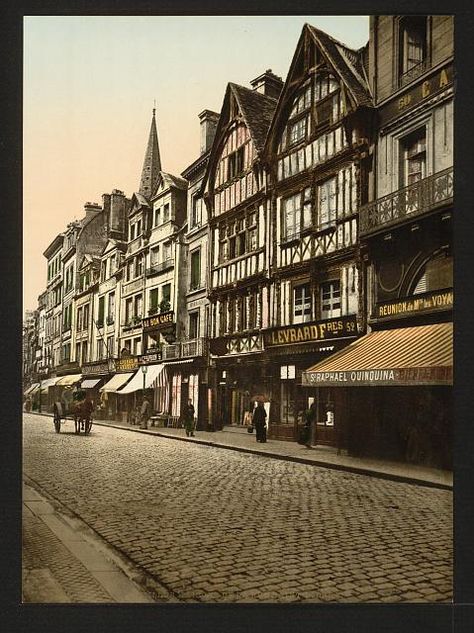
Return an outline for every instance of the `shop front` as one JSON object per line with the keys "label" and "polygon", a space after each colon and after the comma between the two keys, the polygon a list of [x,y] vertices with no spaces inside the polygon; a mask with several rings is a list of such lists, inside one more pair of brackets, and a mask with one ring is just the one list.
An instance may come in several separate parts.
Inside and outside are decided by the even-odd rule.
{"label": "shop front", "polygon": [[[309,366],[326,358],[344,348],[357,337],[357,321],[355,315],[270,329],[264,333],[265,349],[268,357],[267,388],[271,396],[271,408],[269,424],[269,438],[296,441],[304,421],[304,414],[312,404],[314,397],[302,385],[302,374]],[[334,429],[333,416],[326,414],[333,412],[332,394],[327,390],[322,390],[319,396],[321,411],[318,421],[317,430],[318,444],[335,445],[337,440]]]}
{"label": "shop front", "polygon": [[144,396],[147,396],[151,404],[153,413],[161,413],[160,408],[163,404],[160,400],[159,394],[162,388],[162,384],[166,379],[166,374],[165,365],[161,363],[153,364],[139,363],[137,358],[138,367],[129,381],[116,392],[119,398],[126,400],[127,408],[127,421],[133,423],[138,423],[139,417],[139,410]]}
{"label": "shop front", "polygon": [[117,373],[99,389],[100,397],[100,401],[105,411],[105,418],[111,420],[118,420],[122,422],[127,420],[127,411],[121,411],[119,404],[120,400],[118,393],[121,387],[125,386],[135,373],[132,371],[124,371],[120,373]]}
{"label": "shop front", "polygon": [[302,374],[302,384],[317,403],[318,420],[331,418],[338,447],[347,449],[350,455],[397,460],[443,468],[451,468],[453,358],[452,323],[447,322],[375,331],[367,334],[344,349],[310,368]]}

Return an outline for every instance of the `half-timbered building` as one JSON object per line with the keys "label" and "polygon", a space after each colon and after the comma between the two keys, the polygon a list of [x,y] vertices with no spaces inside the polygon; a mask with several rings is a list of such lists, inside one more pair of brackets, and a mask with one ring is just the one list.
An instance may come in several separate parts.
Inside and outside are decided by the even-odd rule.
{"label": "half-timbered building", "polygon": [[333,353],[355,338],[364,325],[364,316],[358,241],[358,218],[360,205],[367,200],[367,190],[370,173],[370,140],[373,122],[372,100],[367,81],[367,49],[352,50],[314,27],[305,24],[299,41],[267,140],[265,152],[269,176],[269,194],[271,201],[271,267],[270,322],[264,340],[268,356],[273,359],[274,372],[271,379],[270,438],[296,439],[301,414],[315,397],[318,405],[318,443],[335,443],[335,425],[339,422],[333,411],[344,406],[333,402],[336,394],[327,389],[317,393],[301,387],[301,373],[316,361]]}
{"label": "half-timbered building", "polygon": [[227,88],[203,186],[209,213],[209,249],[210,348],[214,370],[214,391],[217,395],[212,410],[215,429],[226,423],[242,424],[245,412],[251,409],[252,397],[265,389],[265,377],[262,329],[269,326],[269,217],[266,192],[266,174],[261,158],[267,132],[273,116],[283,82],[269,70],[251,83],[253,90],[230,82]]}

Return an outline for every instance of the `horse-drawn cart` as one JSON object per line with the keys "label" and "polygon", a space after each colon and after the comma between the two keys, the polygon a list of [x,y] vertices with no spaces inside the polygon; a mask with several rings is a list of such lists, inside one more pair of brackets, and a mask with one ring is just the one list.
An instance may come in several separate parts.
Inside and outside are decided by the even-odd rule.
{"label": "horse-drawn cart", "polygon": [[[75,428],[75,433],[79,435],[82,430],[86,436],[90,433],[92,426],[92,413],[93,407],[91,402],[87,400],[73,402],[72,408],[72,412]],[[56,433],[60,433],[61,429],[61,425],[67,420],[64,403],[58,401],[54,403],[53,414],[53,422]]]}

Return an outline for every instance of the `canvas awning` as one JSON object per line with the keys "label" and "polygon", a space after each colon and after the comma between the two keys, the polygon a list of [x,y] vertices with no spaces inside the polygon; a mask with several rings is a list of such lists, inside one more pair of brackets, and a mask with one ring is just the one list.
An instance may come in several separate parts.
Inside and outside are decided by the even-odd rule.
{"label": "canvas awning", "polygon": [[81,380],[82,376],[82,374],[70,374],[72,375],[67,375],[60,378],[57,383],[58,386],[70,386]]}
{"label": "canvas awning", "polygon": [[453,385],[453,323],[442,323],[429,325],[377,331],[366,335],[302,373],[302,386],[333,386],[346,387],[350,386]]}
{"label": "canvas awning", "polygon": [[53,377],[45,380],[40,383],[42,388],[40,389],[45,390],[52,386],[56,385],[60,379],[60,377]]}
{"label": "canvas awning", "polygon": [[[141,367],[136,371],[133,377],[118,393],[121,394],[126,394],[141,390],[144,388],[147,389],[154,387],[155,382],[163,370],[165,366],[161,364],[146,365],[148,371],[144,374]],[[145,381],[143,380],[145,375]]]}
{"label": "canvas awning", "polygon": [[87,379],[83,380],[81,384],[81,388],[86,389],[94,388],[101,380],[101,378],[97,378],[95,379]]}
{"label": "canvas awning", "polygon": [[39,388],[39,383],[34,383],[28,387],[24,393],[24,395],[30,395]]}
{"label": "canvas awning", "polygon": [[108,382],[99,389],[100,392],[115,393],[130,380],[134,374],[133,372],[128,372],[124,373],[118,373],[113,376]]}

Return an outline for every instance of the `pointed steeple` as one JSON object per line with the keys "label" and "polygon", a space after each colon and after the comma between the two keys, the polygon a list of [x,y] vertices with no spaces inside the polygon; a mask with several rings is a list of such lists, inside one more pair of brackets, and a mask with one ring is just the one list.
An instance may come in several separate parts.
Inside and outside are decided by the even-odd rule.
{"label": "pointed steeple", "polygon": [[139,193],[146,197],[148,199],[150,199],[154,192],[159,173],[161,170],[161,164],[156,124],[155,115],[155,108],[153,108],[153,112],[147,148],[143,165],[139,189]]}

